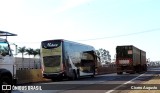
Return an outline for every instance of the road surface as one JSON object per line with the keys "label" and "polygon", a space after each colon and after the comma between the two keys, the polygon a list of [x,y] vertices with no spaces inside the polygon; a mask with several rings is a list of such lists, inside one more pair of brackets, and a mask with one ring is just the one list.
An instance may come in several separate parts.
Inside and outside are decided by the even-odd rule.
{"label": "road surface", "polygon": [[[120,91],[126,90],[131,90],[132,83],[133,84],[139,84],[143,82],[147,81],[153,77],[153,75],[158,74],[160,74],[160,68],[149,68],[147,72],[140,74],[129,74],[125,73],[122,75],[118,75],[115,73],[112,74],[98,75],[97,76],[93,78],[89,77],[84,77],[78,80],[73,81],[69,81],[65,80],[56,82],[51,82],[39,83],[29,84],[17,85],[21,87],[21,89],[25,89],[26,88],[30,89],[30,90],[15,90],[11,93],[72,93],[70,92],[75,93],[117,93]],[[31,90],[31,89],[35,89],[37,88],[38,90]],[[38,89],[42,89],[43,90],[40,90]],[[127,85],[127,86],[125,85],[126,83]],[[22,87],[23,85],[23,88]]]}

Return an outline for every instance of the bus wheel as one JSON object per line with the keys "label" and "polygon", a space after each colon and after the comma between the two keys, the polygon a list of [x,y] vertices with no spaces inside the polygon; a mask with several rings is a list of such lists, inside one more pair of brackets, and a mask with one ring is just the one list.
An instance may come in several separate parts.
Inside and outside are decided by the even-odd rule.
{"label": "bus wheel", "polygon": [[96,75],[91,75],[92,78],[96,77],[94,76]]}
{"label": "bus wheel", "polygon": [[76,75],[78,80],[80,77],[80,72],[78,68],[77,70],[77,74]]}
{"label": "bus wheel", "polygon": [[93,75],[90,76],[93,78],[95,77],[95,72],[94,70]]}
{"label": "bus wheel", "polygon": [[63,77],[61,76],[57,78],[58,81],[62,81],[63,79]]}
{"label": "bus wheel", "polygon": [[54,78],[50,79],[52,80],[52,82],[58,81],[58,79]]}
{"label": "bus wheel", "polygon": [[75,70],[73,70],[73,74],[71,78],[72,80],[76,80],[77,78],[77,74]]}
{"label": "bus wheel", "polygon": [[123,74],[123,72],[117,72],[118,76],[119,75]]}

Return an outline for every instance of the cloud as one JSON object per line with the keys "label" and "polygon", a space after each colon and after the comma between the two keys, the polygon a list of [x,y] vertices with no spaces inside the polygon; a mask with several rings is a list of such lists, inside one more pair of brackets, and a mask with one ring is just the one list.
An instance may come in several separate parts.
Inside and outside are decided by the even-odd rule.
{"label": "cloud", "polygon": [[66,2],[59,7],[55,9],[55,13],[61,13],[72,8],[79,6],[83,4],[89,3],[91,0],[67,0]]}

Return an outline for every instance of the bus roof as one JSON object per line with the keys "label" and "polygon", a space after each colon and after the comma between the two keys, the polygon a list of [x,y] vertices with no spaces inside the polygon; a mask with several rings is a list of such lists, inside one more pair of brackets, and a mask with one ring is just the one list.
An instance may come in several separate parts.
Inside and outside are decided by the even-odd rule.
{"label": "bus roof", "polygon": [[45,40],[41,42],[50,41],[60,41],[72,43],[81,45],[93,47],[94,48],[93,46],[81,43],[75,42],[76,41],[71,41],[63,39],[54,39],[50,40]]}
{"label": "bus roof", "polygon": [[0,36],[17,36],[17,34],[15,34],[8,32],[4,31],[0,31]]}

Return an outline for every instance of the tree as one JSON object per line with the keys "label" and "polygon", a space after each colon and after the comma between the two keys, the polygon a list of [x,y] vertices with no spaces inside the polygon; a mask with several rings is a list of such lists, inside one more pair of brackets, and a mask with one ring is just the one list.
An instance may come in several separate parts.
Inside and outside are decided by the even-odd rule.
{"label": "tree", "polygon": [[32,54],[34,57],[35,59],[36,55],[38,55],[38,53],[36,49],[34,49],[32,53]]}
{"label": "tree", "polygon": [[39,57],[39,64],[41,68],[40,56],[40,49],[36,49],[37,53],[37,54]]}
{"label": "tree", "polygon": [[34,56],[34,65],[35,63],[35,59],[36,55],[39,55],[40,57],[40,49],[33,49],[32,55]]}
{"label": "tree", "polygon": [[40,57],[40,49],[36,49],[35,51],[36,51],[38,56]]}
{"label": "tree", "polygon": [[99,56],[101,60],[101,64],[106,64],[111,62],[111,56],[108,50],[107,50],[100,48],[101,49],[97,50],[96,51],[97,56]]}
{"label": "tree", "polygon": [[113,61],[115,62],[116,60],[116,55],[115,53]]}
{"label": "tree", "polygon": [[22,68],[24,68],[24,54],[26,51],[26,47],[24,45],[23,47],[19,47],[18,49],[18,53],[21,53],[22,55]]}
{"label": "tree", "polygon": [[30,55],[34,54],[33,53],[33,49],[32,48],[28,48],[27,50],[26,48],[26,54],[29,55],[29,69],[30,67]]}

